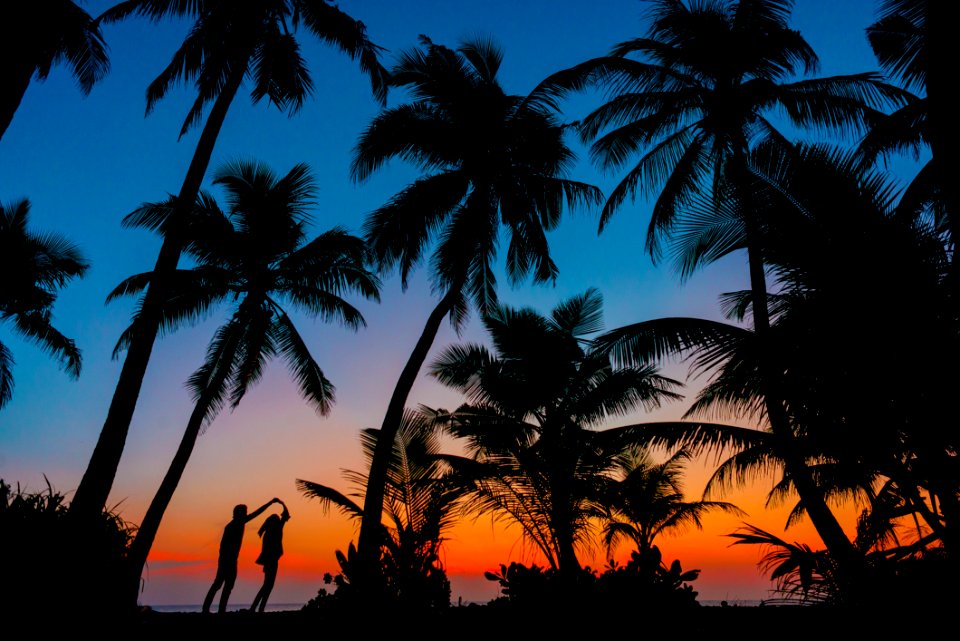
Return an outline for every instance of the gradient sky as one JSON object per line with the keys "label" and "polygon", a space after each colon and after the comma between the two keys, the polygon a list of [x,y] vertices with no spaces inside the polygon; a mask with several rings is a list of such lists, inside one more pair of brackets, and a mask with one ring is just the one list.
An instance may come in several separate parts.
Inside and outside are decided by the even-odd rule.
{"label": "gradient sky", "polygon": [[[46,83],[33,82],[0,145],[0,202],[30,198],[33,231],[58,231],[78,244],[93,266],[86,277],[63,290],[55,309],[55,325],[83,349],[84,363],[81,379],[73,382],[44,354],[0,325],[0,337],[16,358],[14,399],[0,412],[0,479],[35,490],[45,487],[44,475],[56,489],[70,493],[79,482],[100,431],[121,365],[110,358],[114,342],[130,318],[132,302],[103,303],[108,292],[125,276],[152,269],[160,241],[145,231],[120,229],[119,220],[144,201],[156,201],[178,191],[198,135],[197,129],[177,142],[180,125],[195,95],[190,87],[175,89],[144,119],[145,87],[169,61],[190,24],[133,19],[104,29],[113,69],[84,99],[64,68],[54,69]],[[385,278],[381,305],[356,301],[369,325],[358,333],[298,317],[310,349],[338,390],[333,414],[321,419],[301,401],[282,362],[272,362],[262,382],[250,391],[236,412],[224,412],[200,439],[152,549],[142,602],[146,604],[199,603],[214,574],[219,537],[235,502],[257,506],[276,495],[288,502],[292,515],[272,603],[302,603],[315,594],[323,572],[336,572],[334,550],[344,548],[354,535],[353,526],[337,513],[327,514],[295,492],[294,479],[303,478],[346,489],[339,470],[361,467],[358,430],[379,425],[394,383],[432,305],[425,270],[420,270],[404,294],[397,278]],[[385,58],[416,44],[419,33],[448,46],[477,34],[494,38],[506,51],[500,77],[507,92],[524,94],[550,73],[606,52],[613,44],[644,32],[640,0],[484,0],[342,0],[341,9],[366,23],[370,37],[388,50]],[[257,159],[283,174],[298,162],[308,162],[319,187],[316,232],[339,224],[359,234],[364,217],[417,175],[411,168],[395,162],[361,186],[350,183],[347,164],[357,136],[379,109],[355,63],[301,34],[317,93],[293,119],[238,93],[218,141],[210,169],[234,159]],[[640,202],[623,208],[601,237],[596,235],[596,211],[568,216],[549,240],[561,274],[555,286],[510,288],[502,277],[501,300],[547,311],[558,302],[591,286],[604,293],[606,327],[666,316],[720,317],[717,295],[746,286],[745,256],[731,256],[681,284],[669,267],[654,267],[641,248],[650,209]],[[207,321],[164,338],[156,345],[110,501],[127,521],[139,522],[176,448],[192,406],[182,383],[202,360],[207,342],[224,315],[221,309]],[[724,535],[740,525],[737,517],[714,516],[705,530],[662,541],[666,556],[703,571],[694,585],[702,599],[753,599],[765,597],[770,584],[756,569],[757,549],[729,547]],[[820,55],[823,75],[871,71],[877,67],[862,32],[875,15],[872,0],[797,0],[793,22]],[[456,527],[445,547],[445,562],[453,584],[453,600],[488,600],[497,588],[481,574],[503,562],[538,560],[513,529],[504,529],[485,518]],[[749,513],[750,522],[780,533],[785,519],[785,509],[764,509],[763,496],[773,479],[760,479],[752,488],[728,497]],[[248,604],[261,580],[255,523],[246,536],[234,606]],[[409,402],[451,408],[461,399],[422,376]],[[583,159],[572,177],[597,184],[608,193],[618,176],[600,175]],[[699,497],[712,461],[701,461],[692,469],[686,484],[691,497]],[[598,96],[582,95],[568,101],[564,117],[573,120],[598,104]],[[680,417],[687,404],[679,403],[648,416],[627,417],[610,425]],[[819,544],[809,525],[790,530],[784,537]],[[458,339],[446,325],[435,343],[434,353]],[[114,3],[90,0],[82,5],[94,16]],[[475,317],[461,338],[484,340]],[[599,554],[583,559],[597,568],[604,560]],[[674,365],[666,373],[683,378],[684,370]]]}

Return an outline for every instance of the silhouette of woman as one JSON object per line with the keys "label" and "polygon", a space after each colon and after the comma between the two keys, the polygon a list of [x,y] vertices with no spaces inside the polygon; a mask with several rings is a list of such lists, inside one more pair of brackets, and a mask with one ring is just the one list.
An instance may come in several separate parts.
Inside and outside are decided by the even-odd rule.
{"label": "silhouette of woman", "polygon": [[274,585],[278,569],[279,558],[283,555],[282,538],[284,525],[290,518],[290,514],[285,504],[280,500],[283,509],[281,515],[273,514],[266,519],[258,531],[258,535],[262,538],[262,550],[255,563],[263,565],[264,582],[257,594],[250,609],[254,611],[264,612],[266,604]]}

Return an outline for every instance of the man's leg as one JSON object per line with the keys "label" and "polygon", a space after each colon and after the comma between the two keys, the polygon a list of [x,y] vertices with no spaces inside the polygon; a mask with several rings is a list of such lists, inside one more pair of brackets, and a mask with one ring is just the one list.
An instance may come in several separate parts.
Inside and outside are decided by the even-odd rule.
{"label": "man's leg", "polygon": [[218,566],[218,571],[212,585],[203,601],[202,612],[209,614],[213,599],[216,593],[224,583],[224,579],[220,569]]}
{"label": "man's leg", "polygon": [[221,595],[218,612],[222,613],[226,612],[228,601],[236,580],[237,574],[237,569],[235,565],[224,572],[223,584],[223,588]]}

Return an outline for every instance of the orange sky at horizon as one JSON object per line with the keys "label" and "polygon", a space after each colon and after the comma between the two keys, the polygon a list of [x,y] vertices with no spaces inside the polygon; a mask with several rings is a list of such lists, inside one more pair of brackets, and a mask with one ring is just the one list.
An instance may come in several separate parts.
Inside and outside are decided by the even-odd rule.
{"label": "orange sky at horizon", "polygon": [[[685,570],[701,569],[700,577],[692,583],[701,600],[755,600],[768,597],[772,584],[756,567],[762,551],[755,546],[730,546],[731,540],[724,537],[747,521],[791,541],[802,541],[816,548],[823,547],[809,521],[783,532],[789,506],[764,508],[765,494],[773,480],[757,480],[751,487],[721,498],[733,502],[749,514],[746,518],[720,513],[708,514],[703,531],[690,530],[657,540],[668,563],[678,558]],[[224,502],[222,511],[209,513],[210,496],[182,494],[174,498],[150,556],[141,603],[156,605],[180,605],[200,603],[215,573],[217,552],[222,529],[230,517],[231,502]],[[284,530],[284,555],[271,603],[303,603],[321,589],[323,573],[339,571],[334,554],[356,539],[355,524],[333,509],[325,515],[318,504],[297,494],[290,483],[288,490],[276,493],[287,503],[293,517]],[[452,585],[452,602],[487,601],[497,596],[497,584],[483,578],[484,571],[495,571],[502,562],[544,563],[538,553],[522,539],[519,528],[486,517],[466,517],[448,532],[441,556]],[[265,516],[278,509],[272,508],[248,525],[240,558],[240,576],[231,601],[232,607],[243,607],[252,599],[263,577],[254,561],[261,547],[256,531]],[[690,498],[698,498],[710,472],[712,460],[697,460],[689,469],[684,482]],[[607,562],[603,549],[580,551],[581,562],[597,570]],[[837,512],[850,532],[857,510],[848,505]],[[251,496],[257,500],[246,500],[251,510],[273,496],[239,491],[236,496]],[[348,491],[346,483],[337,477],[306,477]],[[621,561],[629,556],[630,548],[624,544],[614,556]],[[202,475],[203,464],[199,461],[187,472]]]}

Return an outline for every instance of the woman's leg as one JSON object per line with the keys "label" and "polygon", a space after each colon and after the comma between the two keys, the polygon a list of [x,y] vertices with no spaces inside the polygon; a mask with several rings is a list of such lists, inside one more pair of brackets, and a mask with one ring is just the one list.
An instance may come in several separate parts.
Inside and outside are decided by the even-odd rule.
{"label": "woman's leg", "polygon": [[272,564],[264,565],[264,583],[257,595],[255,603],[259,602],[259,612],[263,612],[275,582],[278,566],[276,563]]}

